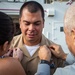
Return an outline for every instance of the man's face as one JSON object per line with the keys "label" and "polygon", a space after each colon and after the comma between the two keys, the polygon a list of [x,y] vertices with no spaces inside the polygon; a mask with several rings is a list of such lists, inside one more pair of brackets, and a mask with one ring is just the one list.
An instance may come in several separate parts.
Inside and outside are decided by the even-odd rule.
{"label": "man's face", "polygon": [[24,40],[27,42],[34,42],[38,41],[41,37],[43,28],[44,26],[44,22],[42,16],[41,11],[37,11],[36,13],[32,13],[27,10],[28,9],[23,9],[22,16],[20,19],[20,25],[21,31],[24,37]]}
{"label": "man's face", "polygon": [[74,45],[74,39],[72,35],[73,34],[69,34],[68,30],[65,26],[64,30],[66,42],[69,49],[72,54],[75,54]]}

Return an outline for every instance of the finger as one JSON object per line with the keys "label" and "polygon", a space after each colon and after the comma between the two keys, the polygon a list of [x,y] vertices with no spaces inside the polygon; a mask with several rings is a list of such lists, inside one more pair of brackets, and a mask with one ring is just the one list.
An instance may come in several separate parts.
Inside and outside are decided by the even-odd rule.
{"label": "finger", "polygon": [[54,44],[53,44],[49,46],[55,48],[59,46],[60,45]]}
{"label": "finger", "polygon": [[12,51],[13,49],[14,48],[10,48],[8,49]]}
{"label": "finger", "polygon": [[13,52],[13,50],[9,50],[8,55],[11,56]]}
{"label": "finger", "polygon": [[52,46],[48,48],[50,48],[50,49],[54,50],[56,49]]}
{"label": "finger", "polygon": [[19,48],[17,48],[17,53],[23,54],[22,53],[24,52]]}
{"label": "finger", "polygon": [[56,54],[56,51],[54,49],[50,49],[50,51],[54,54]]}

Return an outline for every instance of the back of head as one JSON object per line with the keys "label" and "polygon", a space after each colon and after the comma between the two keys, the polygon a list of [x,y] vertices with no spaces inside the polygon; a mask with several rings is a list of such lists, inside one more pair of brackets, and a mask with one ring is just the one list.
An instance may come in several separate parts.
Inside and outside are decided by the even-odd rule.
{"label": "back of head", "polygon": [[0,13],[0,45],[3,45],[7,40],[10,44],[11,39],[12,40],[14,32],[14,27],[12,19],[7,15],[5,13],[1,12]]}
{"label": "back of head", "polygon": [[71,32],[72,28],[75,28],[75,4],[72,4],[67,10],[65,14],[64,21],[64,29],[66,27],[68,30],[68,32]]}
{"label": "back of head", "polygon": [[42,15],[43,20],[44,18],[44,10],[42,6],[42,5],[35,1],[27,1],[29,2],[25,2],[22,6],[20,10],[20,18],[21,18],[23,10],[24,9],[29,9],[27,10],[31,13],[35,13],[40,10]]}

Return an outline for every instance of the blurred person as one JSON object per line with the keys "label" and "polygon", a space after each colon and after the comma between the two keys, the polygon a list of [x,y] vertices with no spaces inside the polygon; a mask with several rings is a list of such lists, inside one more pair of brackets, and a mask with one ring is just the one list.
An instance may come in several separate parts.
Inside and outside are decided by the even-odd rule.
{"label": "blurred person", "polygon": [[[9,57],[6,55],[5,54],[9,51],[10,43],[13,37],[14,31],[14,27],[12,19],[7,15],[5,13],[1,12],[0,13],[0,75],[25,75],[25,72],[22,67],[19,61],[14,58],[10,57]],[[9,52],[8,54],[10,54]],[[14,56],[15,58],[15,55]]]}

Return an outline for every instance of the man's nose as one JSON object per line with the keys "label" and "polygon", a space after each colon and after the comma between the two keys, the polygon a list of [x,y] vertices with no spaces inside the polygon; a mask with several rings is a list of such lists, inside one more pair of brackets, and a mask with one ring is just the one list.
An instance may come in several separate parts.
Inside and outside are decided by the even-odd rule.
{"label": "man's nose", "polygon": [[32,23],[29,27],[29,30],[34,30],[35,28],[35,27]]}

